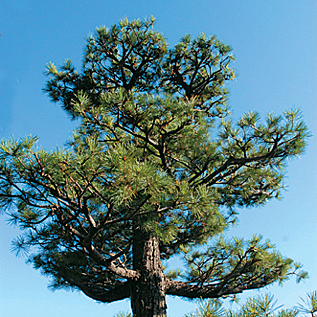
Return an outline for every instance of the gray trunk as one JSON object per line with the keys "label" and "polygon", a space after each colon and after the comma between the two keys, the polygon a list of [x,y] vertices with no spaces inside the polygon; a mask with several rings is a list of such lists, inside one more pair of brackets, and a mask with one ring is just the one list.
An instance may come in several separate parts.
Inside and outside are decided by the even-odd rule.
{"label": "gray trunk", "polygon": [[147,233],[145,233],[140,230],[134,230],[133,247],[133,268],[141,273],[141,277],[132,283],[131,296],[131,304],[134,317],[161,317],[166,316],[165,285],[165,277],[162,270],[158,240]]}

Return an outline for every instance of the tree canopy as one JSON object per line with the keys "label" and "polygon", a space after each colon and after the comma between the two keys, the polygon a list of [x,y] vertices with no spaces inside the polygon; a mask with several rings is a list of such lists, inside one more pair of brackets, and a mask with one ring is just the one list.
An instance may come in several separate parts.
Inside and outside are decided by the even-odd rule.
{"label": "tree canopy", "polygon": [[[166,312],[165,295],[174,295],[190,298],[217,298],[265,286],[276,281],[283,281],[295,273],[299,279],[305,276],[299,265],[281,255],[269,241],[263,241],[259,235],[248,241],[236,238],[228,241],[220,235],[236,221],[236,207],[261,205],[278,196],[284,185],[284,177],[287,160],[304,152],[308,132],[298,110],[287,111],[281,115],[269,114],[263,121],[257,112],[246,113],[236,124],[230,118],[225,83],[233,79],[231,48],[212,36],[201,35],[194,39],[186,34],[175,47],[169,48],[163,35],[154,29],[154,20],[124,20],[110,28],[99,28],[94,35],[88,38],[81,71],[77,72],[69,59],[60,69],[50,62],[47,69],[48,80],[45,89],[52,101],[59,102],[70,117],[78,122],[78,127],[65,147],[50,152],[36,147],[37,138],[33,136],[16,140],[3,140],[0,147],[0,208],[11,215],[11,220],[24,231],[16,241],[17,250],[29,251],[29,261],[51,278],[53,288],[76,288],[99,302],[109,302],[130,298],[134,316],[163,316]],[[176,255],[184,256],[185,268],[168,272],[160,263]]]}

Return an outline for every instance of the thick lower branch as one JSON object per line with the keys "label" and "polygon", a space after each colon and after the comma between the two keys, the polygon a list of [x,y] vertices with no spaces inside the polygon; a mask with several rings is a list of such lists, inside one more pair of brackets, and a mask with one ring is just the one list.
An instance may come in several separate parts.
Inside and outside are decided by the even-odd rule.
{"label": "thick lower branch", "polygon": [[196,285],[184,283],[176,281],[169,280],[167,284],[166,293],[168,295],[174,295],[189,298],[218,298],[223,297],[229,295],[241,293],[246,290],[257,289],[265,286],[275,281],[274,280],[268,281],[256,281],[252,282],[242,285],[233,286],[229,285],[222,287],[218,284],[208,285],[209,284],[203,285]]}
{"label": "thick lower branch", "polygon": [[101,292],[93,292],[95,291],[88,289],[90,288],[81,288],[84,294],[91,298],[101,302],[107,303],[114,302],[116,301],[125,299],[130,297],[130,286],[126,284],[124,285],[119,285],[114,287],[113,289]]}
{"label": "thick lower branch", "polygon": [[65,278],[72,284],[80,289],[84,294],[93,299],[102,302],[107,303],[114,302],[116,301],[125,299],[130,297],[130,286],[128,282],[124,284],[114,286],[109,289],[103,289],[94,287],[94,286],[90,287],[85,283],[80,282],[73,279],[68,276]]}

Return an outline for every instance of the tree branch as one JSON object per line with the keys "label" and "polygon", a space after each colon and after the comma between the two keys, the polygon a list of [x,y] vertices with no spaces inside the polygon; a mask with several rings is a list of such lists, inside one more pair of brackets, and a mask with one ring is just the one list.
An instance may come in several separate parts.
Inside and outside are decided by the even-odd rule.
{"label": "tree branch", "polygon": [[275,281],[274,279],[268,280],[263,279],[259,280],[257,280],[242,284],[238,285],[232,285],[228,284],[225,286],[221,287],[220,284],[215,284],[209,285],[207,284],[203,285],[184,283],[177,281],[169,280],[167,284],[166,293],[168,295],[174,295],[189,298],[217,298],[226,296],[232,294],[236,294],[241,293],[246,290],[257,289],[265,286]]}

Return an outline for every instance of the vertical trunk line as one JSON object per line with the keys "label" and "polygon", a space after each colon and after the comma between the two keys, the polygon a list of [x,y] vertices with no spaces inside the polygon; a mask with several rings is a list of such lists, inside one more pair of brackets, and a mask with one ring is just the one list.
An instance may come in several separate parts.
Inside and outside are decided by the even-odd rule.
{"label": "vertical trunk line", "polygon": [[161,317],[166,316],[166,311],[165,288],[166,280],[162,268],[159,247],[159,242],[157,238],[153,237],[149,234],[137,229],[134,233],[133,246],[133,263],[134,269],[140,272],[140,278],[132,283],[131,296],[131,304],[134,317]]}

